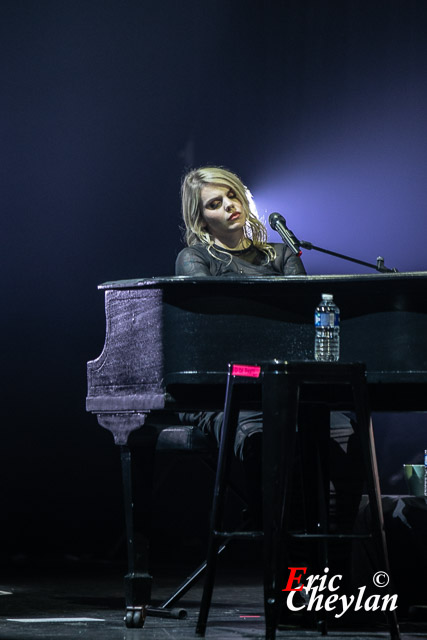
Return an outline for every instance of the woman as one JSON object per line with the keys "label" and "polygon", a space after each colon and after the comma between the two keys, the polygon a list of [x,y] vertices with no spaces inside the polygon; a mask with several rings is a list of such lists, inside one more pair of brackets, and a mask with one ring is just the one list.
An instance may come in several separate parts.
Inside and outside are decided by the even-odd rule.
{"label": "woman", "polygon": [[[228,277],[286,275],[305,275],[305,270],[300,258],[294,255],[286,245],[267,243],[267,230],[258,217],[254,202],[249,191],[235,174],[222,167],[204,167],[190,171],[184,178],[181,191],[182,199],[182,213],[185,226],[185,238],[188,246],[179,253],[176,263],[176,275],[195,276],[224,276]],[[262,431],[262,417],[260,412],[241,411],[234,450],[239,458],[248,460],[249,452],[243,451],[245,441],[248,436]],[[222,413],[184,414],[183,419],[196,421],[205,433],[213,433],[218,441],[222,422]]]}
{"label": "woman", "polygon": [[288,247],[282,244],[268,243],[266,228],[258,218],[255,206],[249,191],[235,174],[223,168],[217,167],[203,167],[189,172],[185,177],[182,184],[182,211],[185,227],[185,238],[188,246],[179,253],[176,263],[176,275],[201,276],[236,276],[305,275],[305,270],[300,258],[294,255]]}
{"label": "woman", "polygon": [[[190,171],[184,178],[182,185],[182,213],[185,226],[185,238],[187,245],[179,254],[176,261],[176,275],[191,276],[222,276],[226,277],[290,275],[305,275],[304,263],[283,243],[268,243],[266,228],[259,219],[250,193],[235,173],[220,167],[209,166]],[[260,457],[262,422],[261,412],[240,411],[235,443],[235,453],[243,462],[249,503],[256,523],[261,526],[261,488]],[[336,458],[335,470],[343,467],[342,459],[349,435],[352,431],[350,420],[342,414],[334,413],[331,420],[336,436],[331,445],[332,458]],[[202,412],[194,414],[181,414],[181,420],[186,423],[197,424],[204,432],[215,436],[219,440],[223,416],[222,412]],[[313,413],[306,409],[300,412],[300,419],[313,423]],[[342,474],[339,470],[335,475],[335,485],[342,483]],[[352,502],[351,517],[357,506]],[[358,499],[359,485],[357,487],[356,503]]]}

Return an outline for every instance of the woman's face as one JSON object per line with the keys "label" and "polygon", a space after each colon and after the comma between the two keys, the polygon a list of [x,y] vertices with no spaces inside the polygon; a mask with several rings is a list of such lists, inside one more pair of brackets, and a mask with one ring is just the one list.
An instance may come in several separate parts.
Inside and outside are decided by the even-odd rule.
{"label": "woman's face", "polygon": [[208,231],[216,241],[227,244],[227,240],[234,238],[241,238],[243,235],[243,230],[246,220],[245,212],[242,203],[238,198],[235,192],[231,187],[212,184],[208,184],[203,187],[201,191],[201,196],[203,216]]}

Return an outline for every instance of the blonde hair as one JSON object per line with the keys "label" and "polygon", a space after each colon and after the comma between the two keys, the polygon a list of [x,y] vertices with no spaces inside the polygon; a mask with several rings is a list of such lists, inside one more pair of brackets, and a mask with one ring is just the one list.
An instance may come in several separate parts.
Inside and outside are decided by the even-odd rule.
{"label": "blonde hair", "polygon": [[[246,219],[245,225],[243,229],[244,236],[267,255],[269,260],[274,260],[276,253],[274,249],[267,241],[267,232],[263,223],[259,220],[254,201],[250,192],[237,175],[222,167],[208,166],[189,171],[184,177],[181,188],[182,214],[185,226],[185,240],[188,246],[200,242],[205,245],[212,256],[219,259],[212,251],[214,242],[207,230],[205,221],[203,217],[203,207],[201,197],[201,191],[204,186],[211,184],[228,187],[232,189],[242,204]],[[231,254],[224,250],[220,250],[229,256],[231,261]]]}

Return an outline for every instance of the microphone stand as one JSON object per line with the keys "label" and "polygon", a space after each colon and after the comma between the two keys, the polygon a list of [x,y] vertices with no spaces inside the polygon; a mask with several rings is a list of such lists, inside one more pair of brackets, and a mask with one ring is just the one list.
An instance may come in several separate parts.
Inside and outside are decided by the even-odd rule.
{"label": "microphone stand", "polygon": [[296,238],[298,245],[303,248],[309,250],[314,250],[328,254],[339,258],[372,268],[380,272],[385,273],[396,273],[399,271],[395,268],[387,268],[384,263],[384,258],[380,256],[376,258],[378,259],[376,264],[372,264],[355,258],[316,246],[309,242],[304,241],[300,241]]}

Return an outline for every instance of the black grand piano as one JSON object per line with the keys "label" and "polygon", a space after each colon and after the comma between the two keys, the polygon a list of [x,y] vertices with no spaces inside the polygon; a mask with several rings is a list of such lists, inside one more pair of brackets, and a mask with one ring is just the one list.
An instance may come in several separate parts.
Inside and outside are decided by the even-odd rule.
{"label": "black grand piano", "polygon": [[270,360],[312,360],[314,343],[313,313],[323,293],[332,293],[341,311],[341,361],[366,363],[370,403],[373,410],[402,411],[427,410],[427,272],[353,275],[226,278],[201,278],[179,277],[138,279],[104,283],[98,288],[105,292],[106,332],[105,347],[97,359],[88,362],[88,381],[87,410],[96,414],[99,424],[111,431],[122,452],[128,539],[129,570],[126,581],[127,626],[141,626],[145,613],[136,606],[149,604],[151,579],[146,568],[135,568],[132,529],[129,436],[135,430],[142,429],[151,415],[166,411],[222,409],[224,400],[227,365],[231,361],[246,363]]}

